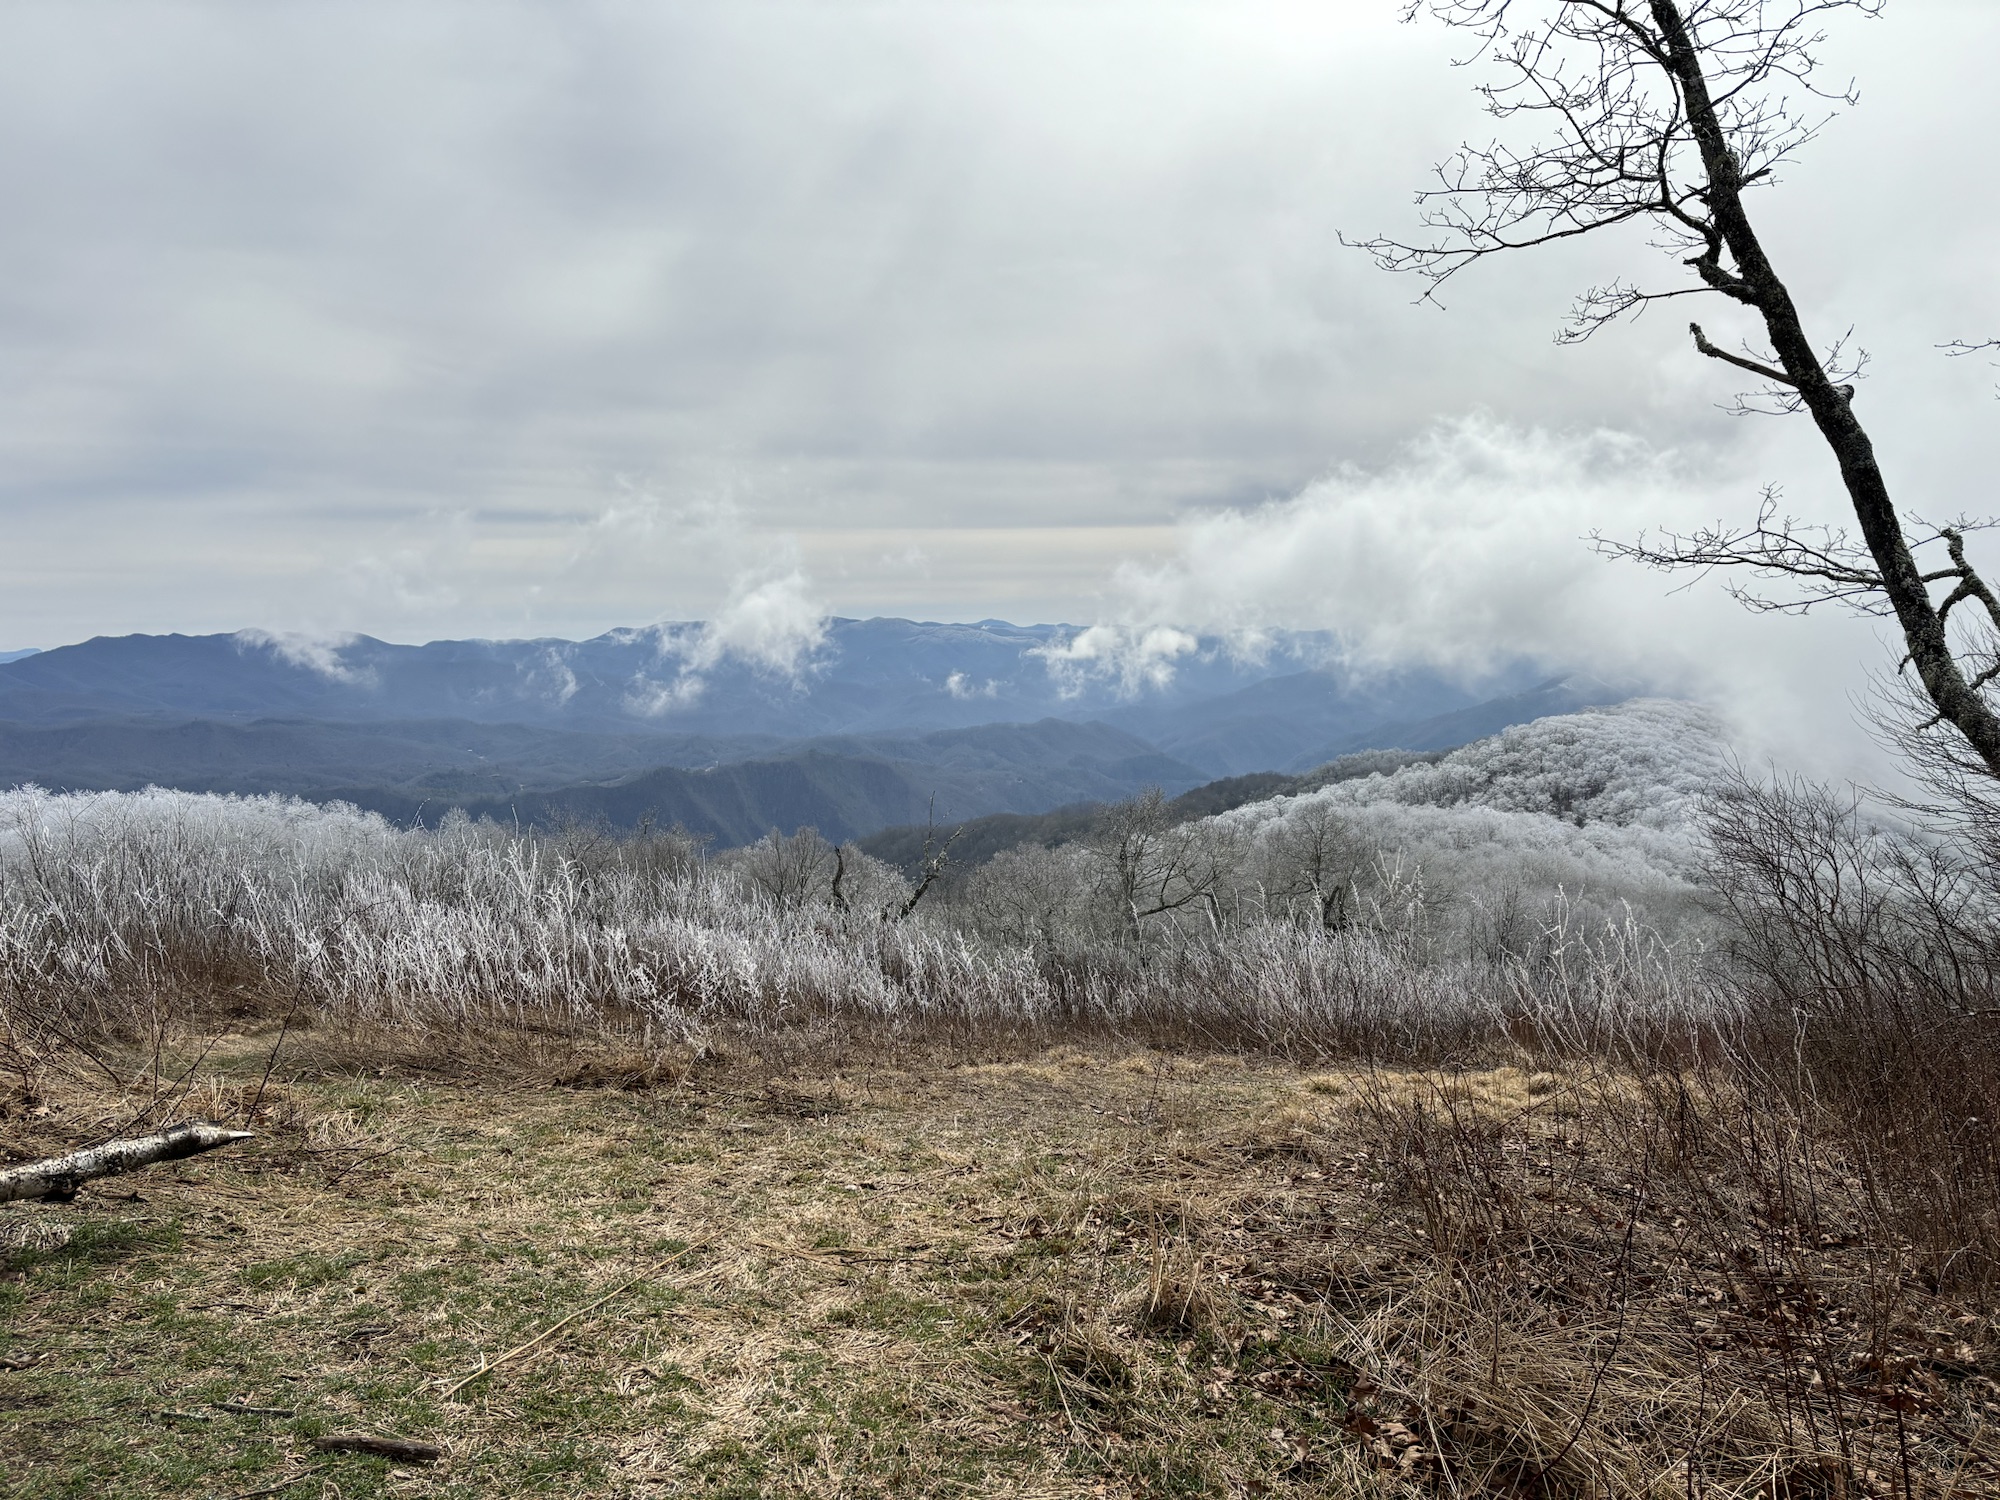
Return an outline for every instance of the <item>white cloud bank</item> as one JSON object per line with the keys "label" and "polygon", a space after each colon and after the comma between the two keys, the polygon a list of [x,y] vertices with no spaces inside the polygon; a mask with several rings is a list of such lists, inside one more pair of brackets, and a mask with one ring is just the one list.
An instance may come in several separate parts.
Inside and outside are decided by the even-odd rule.
{"label": "white cloud bank", "polygon": [[350,633],[273,632],[259,629],[244,629],[234,634],[239,649],[265,650],[287,664],[313,673],[334,682],[352,686],[372,686],[377,679],[371,669],[353,666],[341,660],[341,652],[358,638]]}
{"label": "white cloud bank", "polygon": [[626,702],[634,711],[656,717],[696,701],[705,690],[709,675],[726,663],[734,661],[768,677],[801,686],[826,638],[829,613],[806,576],[798,567],[773,575],[747,574],[740,576],[714,617],[689,631],[660,626],[658,639],[661,661],[674,664],[673,674],[666,679],[636,678]]}
{"label": "white cloud bank", "polygon": [[1689,526],[1755,512],[1757,482],[1610,430],[1552,434],[1476,416],[1438,425],[1381,470],[1337,469],[1290,498],[1197,514],[1182,522],[1176,554],[1161,566],[1124,565],[1113,578],[1101,622],[1048,654],[1058,677],[1096,676],[1132,687],[1168,680],[1199,631],[1253,655],[1272,628],[1327,631],[1337,660],[1356,670],[1433,667],[1470,681],[1525,656],[1564,670],[1639,681],[1717,704],[1737,722],[1744,750],[1837,772],[1872,769],[1876,759],[1851,710],[1851,697],[1894,660],[1874,624],[1829,612],[1804,619],[1746,614],[1714,581],[1667,577],[1596,555],[1589,534],[1628,538],[1648,528]]}
{"label": "white cloud bank", "polygon": [[685,660],[694,671],[705,671],[732,657],[767,675],[797,680],[825,640],[828,613],[803,572],[795,568],[777,577],[740,579],[721,609],[704,627]]}
{"label": "white cloud bank", "polygon": [[[1199,651],[1198,638],[1173,624],[1150,622],[1143,619],[1094,624],[1067,638],[1055,640],[1028,653],[1042,658],[1067,697],[1078,696],[1091,678],[1116,678],[1120,691],[1130,698],[1146,687],[1163,688],[1172,682],[1179,661]],[[1128,569],[1120,578],[1137,578],[1138,574]]]}

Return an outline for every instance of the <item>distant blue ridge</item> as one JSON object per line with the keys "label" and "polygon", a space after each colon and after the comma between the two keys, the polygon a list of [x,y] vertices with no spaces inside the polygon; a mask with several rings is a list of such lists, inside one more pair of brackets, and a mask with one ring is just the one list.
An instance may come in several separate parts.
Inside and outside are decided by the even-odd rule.
{"label": "distant blue ridge", "polygon": [[318,640],[262,634],[113,636],[0,659],[0,788],[31,781],[51,788],[116,789],[155,784],[205,791],[270,792],[353,801],[398,818],[431,821],[452,805],[540,818],[688,821],[730,843],[797,821],[843,837],[924,817],[934,794],[942,817],[1038,811],[1081,800],[1113,800],[1155,783],[1175,792],[1221,777],[1309,768],[1356,749],[1442,749],[1538,717],[1630,697],[1636,692],[1524,661],[1471,683],[1428,669],[1356,672],[1328,664],[1334,642],[1318,633],[1276,633],[1262,659],[1241,660],[1212,639],[1173,660],[1170,675],[1124,677],[1107,664],[1049,659],[1076,627],[874,619],[825,621],[823,642],[795,675],[716,650],[698,622],[613,631],[590,640],[444,641],[402,645],[364,636]]}

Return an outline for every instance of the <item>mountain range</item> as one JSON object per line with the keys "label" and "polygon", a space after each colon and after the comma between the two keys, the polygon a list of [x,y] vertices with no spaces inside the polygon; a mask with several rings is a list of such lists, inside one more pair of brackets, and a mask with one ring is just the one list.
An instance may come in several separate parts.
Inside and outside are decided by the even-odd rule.
{"label": "mountain range", "polygon": [[958,819],[1118,798],[1154,783],[1175,794],[1220,777],[1307,770],[1358,749],[1445,749],[1528,719],[1628,697],[1631,690],[1577,677],[1538,680],[1527,663],[1470,685],[1427,670],[1362,674],[1327,665],[1333,642],[1311,634],[1276,635],[1256,657],[1184,636],[1133,671],[1113,653],[1081,649],[1075,626],[834,619],[790,658],[763,645],[735,646],[693,623],[614,631],[590,640],[443,641],[408,646],[360,636],[327,641],[258,633],[105,637],[0,661],[0,782],[83,790],[162,784],[197,791],[274,792],[355,802],[401,820],[431,821],[449,807],[521,821],[681,822],[728,845],[808,822],[841,839],[936,815]]}

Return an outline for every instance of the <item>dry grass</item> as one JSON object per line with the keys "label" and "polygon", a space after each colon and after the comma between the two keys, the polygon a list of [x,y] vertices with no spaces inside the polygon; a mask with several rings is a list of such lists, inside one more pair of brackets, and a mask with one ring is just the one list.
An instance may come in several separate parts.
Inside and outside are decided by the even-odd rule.
{"label": "dry grass", "polygon": [[[1772,1203],[1730,1197],[1747,1183],[1723,1135],[1727,1100],[1666,1098],[1640,1081],[1502,1068],[1466,1074],[1314,1073],[1240,1060],[1059,1051],[1011,1064],[778,1074],[741,1060],[582,1059],[573,1087],[523,1086],[521,1070],[480,1081],[294,1063],[264,1084],[268,1038],[225,1041],[181,1087],[203,1114],[258,1118],[250,1147],[99,1185],[72,1204],[0,1209],[0,1431],[10,1495],[35,1495],[291,1495],[1815,1495],[2000,1493],[1988,1308],[1926,1290],[1899,1249],[1853,1237],[1867,1221],[1828,1176],[1810,1244]],[[51,1151],[129,1120],[149,1097],[71,1075],[8,1107],[7,1153]],[[312,1453],[313,1435],[356,1429],[432,1439],[449,1452],[435,1469]],[[448,1386],[637,1275],[631,1288],[448,1400]]]}
{"label": "dry grass", "polygon": [[1620,1495],[1967,1495],[2000,1493],[2000,1388],[1983,1372],[2000,1369],[1984,1283],[1952,1280],[1916,1245],[1883,1232],[1894,1221],[1862,1170],[1798,1118],[1708,1079],[1574,1072],[1511,1114],[1495,1113],[1487,1080],[1400,1077],[1358,1105],[1391,1209],[1371,1220],[1378,1243],[1392,1243],[1391,1222],[1404,1223],[1406,1290],[1395,1306],[1364,1298],[1349,1317],[1356,1341],[1377,1351],[1377,1380],[1433,1431],[1423,1462],[1456,1469],[1456,1483],[1476,1491]]}
{"label": "dry grass", "polygon": [[[5,1222],[33,1228],[13,1256],[3,1353],[29,1367],[0,1375],[15,1494],[238,1494],[299,1474],[301,1494],[336,1478],[343,1494],[1001,1493],[1084,1494],[1132,1487],[1124,1472],[1135,1445],[1161,1480],[1199,1493],[1269,1466],[1256,1401],[1228,1420],[1124,1439],[1081,1377],[1033,1347],[1052,1311],[1067,1300],[1078,1328],[1146,1274],[1119,1237],[1077,1229],[1104,1184],[1163,1141],[1157,1079],[1070,1057],[945,1075],[783,1078],[730,1069],[652,1090],[486,1089],[389,1077],[323,1077],[266,1088],[252,1148],[104,1185],[71,1205],[16,1209]],[[101,1132],[139,1102],[69,1082],[10,1123],[9,1149],[27,1154]],[[437,1438],[451,1450],[444,1466],[399,1474],[359,1456],[318,1472],[304,1442],[317,1431],[358,1428]],[[446,1401],[441,1388],[647,1266],[670,1263],[594,1315]],[[205,1078],[196,1094],[220,1114],[255,1097],[255,1053],[245,1048],[239,1078]],[[1222,1107],[1239,1112],[1265,1084],[1231,1069]],[[215,1402],[297,1411],[292,1419],[229,1414]],[[1115,1356],[1126,1370],[1161,1363],[1136,1346]]]}

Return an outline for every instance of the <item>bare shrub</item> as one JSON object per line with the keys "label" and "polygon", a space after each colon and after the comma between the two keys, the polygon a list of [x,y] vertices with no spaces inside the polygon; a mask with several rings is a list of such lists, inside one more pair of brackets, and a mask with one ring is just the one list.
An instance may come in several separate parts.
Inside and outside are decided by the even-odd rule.
{"label": "bare shrub", "polygon": [[1995,1362],[1981,1297],[1940,1292],[1923,1252],[1911,1248],[1821,1117],[1751,1090],[1729,1066],[1649,1073],[1569,1071],[1558,1090],[1496,1113],[1465,1075],[1379,1075],[1326,1146],[1368,1164],[1384,1188],[1375,1210],[1349,1230],[1357,1241],[1395,1256],[1395,1273],[1351,1283],[1334,1294],[1370,1423],[1396,1418],[1422,1438],[1422,1461],[1457,1493],[1672,1495],[1935,1495],[1985,1493],[2000,1471],[1982,1433],[1995,1387],[1978,1373]]}
{"label": "bare shrub", "polygon": [[1737,1062],[1746,1092],[1784,1100],[1839,1145],[1879,1208],[1926,1257],[1934,1277],[1989,1285],[2000,1268],[2000,1066],[2000,896],[1976,845],[1870,822],[1857,799],[1797,780],[1760,786],[1739,780],[1721,790],[1714,802],[1715,885],[1732,918],[1734,967],[1750,1005],[1751,1028],[1738,1043]]}
{"label": "bare shrub", "polygon": [[[2000,1478],[1991,1441],[2000,1351],[1989,1338],[2000,1230],[1994,1127],[2000,1080],[1991,1043],[1995,897],[1979,845],[1872,819],[1858,799],[1795,780],[1760,786],[1737,778],[1711,799],[1709,882],[1727,916],[1726,982],[1739,1005],[1716,1011],[1685,1053],[1601,1029],[1565,1055],[1545,1088],[1508,1101],[1486,1086],[1493,1075],[1378,1073],[1345,1091],[1346,1110],[1322,1122],[1319,1156],[1365,1161],[1383,1186],[1377,1209],[1352,1230],[1360,1242],[1397,1248],[1397,1274],[1346,1290],[1341,1314],[1368,1401],[1357,1420],[1410,1435],[1388,1458],[1419,1460],[1461,1493],[1936,1495],[1988,1493]],[[1601,948],[1570,949],[1557,925],[1543,930],[1519,961],[1548,993],[1601,966]],[[1530,1051],[1548,1058],[1551,1037],[1535,1035]]]}

